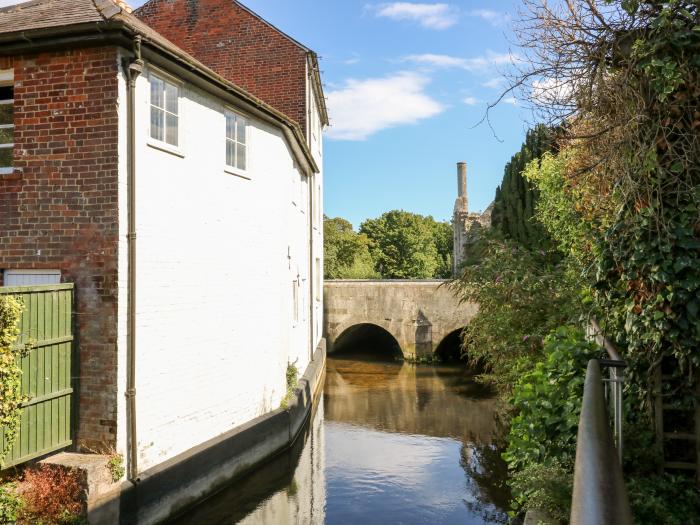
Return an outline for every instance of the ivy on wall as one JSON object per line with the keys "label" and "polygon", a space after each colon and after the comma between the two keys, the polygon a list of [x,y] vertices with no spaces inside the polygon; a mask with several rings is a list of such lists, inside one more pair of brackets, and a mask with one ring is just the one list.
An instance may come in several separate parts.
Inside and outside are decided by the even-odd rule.
{"label": "ivy on wall", "polygon": [[22,373],[19,363],[19,358],[22,351],[14,345],[19,334],[19,322],[21,313],[24,305],[16,298],[9,296],[0,296],[0,426],[4,435],[5,448],[0,451],[0,466],[16,436],[20,421],[22,397],[21,390],[21,379]]}

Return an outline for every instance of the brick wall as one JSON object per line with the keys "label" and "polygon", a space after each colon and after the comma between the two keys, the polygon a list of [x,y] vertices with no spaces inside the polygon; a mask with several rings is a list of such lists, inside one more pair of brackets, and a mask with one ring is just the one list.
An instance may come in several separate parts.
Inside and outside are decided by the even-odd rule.
{"label": "brick wall", "polygon": [[79,351],[78,442],[91,447],[113,446],[115,441],[117,400],[117,360],[116,339],[118,211],[117,182],[118,178],[117,51],[113,48],[96,48],[5,58],[0,56],[0,69],[14,69],[15,105],[15,121],[14,175],[0,175],[0,269],[61,269],[63,281],[76,283],[76,325]]}
{"label": "brick wall", "polygon": [[134,13],[160,33],[221,75],[258,97],[297,122],[306,134],[306,51],[273,28],[231,0],[151,0]]}

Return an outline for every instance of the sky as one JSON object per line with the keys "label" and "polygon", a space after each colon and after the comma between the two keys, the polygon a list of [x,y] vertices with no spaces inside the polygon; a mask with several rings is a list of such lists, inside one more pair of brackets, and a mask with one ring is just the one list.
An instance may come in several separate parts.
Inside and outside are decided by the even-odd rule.
{"label": "sky", "polygon": [[[444,2],[386,2],[367,0],[242,0],[244,4],[273,24],[318,53],[331,123],[325,134],[324,168],[325,180],[324,205],[326,216],[347,218],[356,228],[364,220],[396,208],[450,220],[457,191],[456,162],[467,161],[470,211],[483,211],[494,198],[495,191],[502,179],[505,164],[521,147],[531,116],[513,97],[507,97],[489,114],[493,130],[485,123],[477,125],[484,115],[488,103],[497,99],[504,84],[504,75],[520,55],[510,29],[519,0],[456,0]],[[144,0],[129,0],[134,8],[142,4]],[[12,0],[0,0],[0,6],[17,2]]]}

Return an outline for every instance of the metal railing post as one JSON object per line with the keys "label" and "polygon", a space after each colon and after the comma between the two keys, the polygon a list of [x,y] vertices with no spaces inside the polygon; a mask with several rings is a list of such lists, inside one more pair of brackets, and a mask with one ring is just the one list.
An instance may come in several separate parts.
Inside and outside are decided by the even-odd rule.
{"label": "metal railing post", "polygon": [[[571,517],[571,525],[598,525],[603,524],[632,525],[632,517],[621,468],[619,451],[616,453],[609,422],[600,364],[596,359],[588,362],[583,400],[578,430]],[[621,409],[621,394],[612,394],[617,406]],[[611,391],[621,388],[621,383],[610,381]]]}

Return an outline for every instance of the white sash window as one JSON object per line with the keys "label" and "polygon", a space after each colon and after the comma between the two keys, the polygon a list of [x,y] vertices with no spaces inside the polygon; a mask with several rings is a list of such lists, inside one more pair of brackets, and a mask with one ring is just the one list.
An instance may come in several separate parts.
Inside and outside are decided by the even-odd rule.
{"label": "white sash window", "polygon": [[0,75],[0,174],[5,174],[12,173],[13,169],[14,129],[14,88],[11,81],[3,81]]}
{"label": "white sash window", "polygon": [[245,118],[231,111],[227,110],[225,113],[226,119],[226,166],[242,172],[246,172],[247,160],[247,122]]}
{"label": "white sash window", "polygon": [[150,128],[150,137],[155,140],[177,148],[179,145],[179,101],[180,87],[156,75],[150,74],[150,105],[151,109]]}

